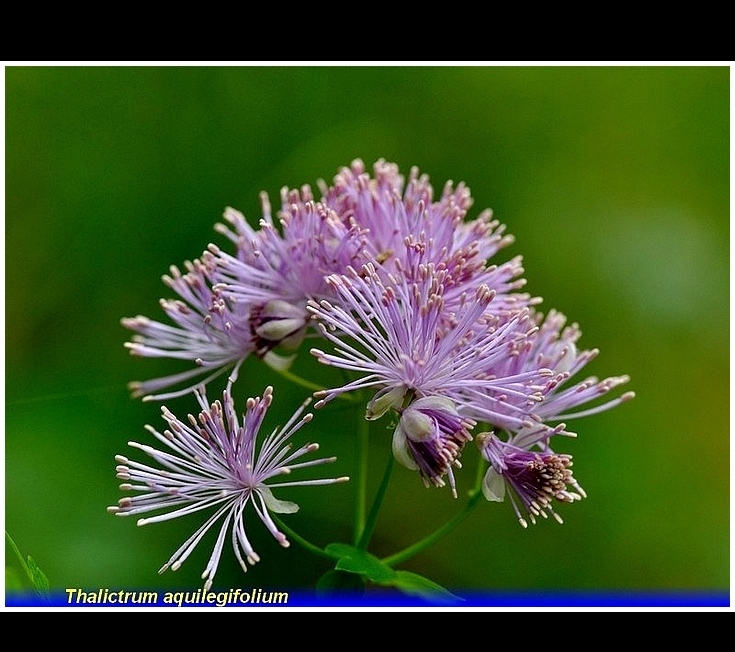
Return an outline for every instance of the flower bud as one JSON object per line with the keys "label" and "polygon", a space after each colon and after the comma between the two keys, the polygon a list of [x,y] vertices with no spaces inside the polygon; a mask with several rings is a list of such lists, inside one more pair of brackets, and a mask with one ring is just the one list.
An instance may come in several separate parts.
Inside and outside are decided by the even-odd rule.
{"label": "flower bud", "polygon": [[381,417],[391,408],[399,408],[402,404],[407,390],[402,386],[391,388],[386,388],[382,389],[375,394],[368,404],[366,410],[365,418],[370,421],[375,420]]}
{"label": "flower bud", "polygon": [[292,350],[298,348],[303,338],[309,314],[302,307],[296,306],[286,301],[278,299],[268,302],[258,309],[253,310],[251,317],[251,326],[259,342],[258,349],[264,352],[277,346],[281,345]]}

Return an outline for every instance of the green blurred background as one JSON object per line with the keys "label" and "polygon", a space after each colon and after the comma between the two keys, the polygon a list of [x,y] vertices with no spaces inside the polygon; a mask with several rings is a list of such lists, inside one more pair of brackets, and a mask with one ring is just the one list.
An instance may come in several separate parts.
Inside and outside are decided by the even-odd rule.
{"label": "green blurred background", "polygon": [[[580,436],[562,447],[575,457],[575,474],[589,498],[560,510],[566,524],[545,521],[523,531],[508,504],[483,503],[452,533],[402,566],[460,592],[474,590],[725,591],[729,589],[729,66],[430,67],[182,66],[7,66],[5,70],[6,130],[6,288],[5,526],[23,552],[32,555],[54,588],[197,588],[211,548],[211,538],[175,573],[155,573],[200,521],[197,517],[139,528],[104,511],[119,498],[113,458],[132,439],[151,443],[143,424],[162,425],[158,405],[131,400],[125,383],[175,370],[169,362],[133,359],[122,346],[129,336],[119,318],[141,314],[160,319],[158,298],[170,296],[160,279],[170,266],[199,256],[209,242],[228,246],[212,229],[227,205],[235,206],[256,224],[261,189],[277,204],[279,188],[330,179],[357,156],[369,166],[380,157],[427,173],[438,191],[448,179],[467,182],[475,199],[472,216],[488,206],[517,239],[497,260],[523,254],[529,291],[580,324],[583,348],[599,347],[602,353],[586,370],[601,377],[628,373],[638,398],[616,409],[572,424]],[[395,469],[372,549],[379,556],[393,553],[435,529],[461,507],[446,490],[424,489],[413,472]],[[308,588],[328,567],[296,545],[281,550],[251,512],[249,533],[263,560],[243,577],[227,548],[215,587]],[[298,489],[287,497],[301,503],[301,511],[285,522],[317,544],[349,539],[353,495],[349,485]],[[332,405],[308,430],[326,453],[340,456],[334,473],[352,473],[355,418]],[[276,385],[272,426],[294,410],[304,393],[250,360],[241,375],[240,396],[260,394],[267,383]],[[389,452],[390,435],[379,421],[372,432],[370,489],[375,490]],[[463,493],[475,476],[476,451],[468,449],[459,482]],[[323,373],[304,350],[295,365],[298,373]],[[190,398],[168,403],[183,414],[195,408]]]}

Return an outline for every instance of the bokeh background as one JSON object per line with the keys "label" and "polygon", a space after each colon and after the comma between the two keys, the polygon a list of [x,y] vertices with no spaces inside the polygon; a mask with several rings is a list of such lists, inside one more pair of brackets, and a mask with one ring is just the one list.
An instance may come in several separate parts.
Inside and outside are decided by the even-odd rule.
{"label": "bokeh background", "polygon": [[[177,573],[156,571],[200,521],[197,517],[139,528],[104,511],[119,498],[113,458],[130,440],[149,441],[144,424],[162,425],[158,405],[131,400],[125,383],[173,371],[171,363],[129,357],[120,318],[140,314],[161,318],[157,299],[170,296],[160,278],[170,267],[199,256],[209,242],[228,246],[212,229],[227,205],[236,207],[256,224],[261,189],[277,204],[279,189],[327,179],[358,156],[370,166],[381,157],[398,164],[406,175],[413,164],[429,175],[437,191],[448,179],[467,182],[475,199],[472,216],[487,206],[517,239],[497,260],[524,255],[528,291],[581,325],[583,347],[602,349],[587,371],[598,376],[629,374],[637,399],[614,410],[573,423],[580,437],[565,444],[588,499],[560,509],[565,525],[544,521],[524,531],[507,504],[481,503],[453,533],[403,565],[459,593],[489,590],[650,592],[729,591],[729,66],[84,66],[7,66],[5,70],[6,166],[5,275],[5,525],[23,553],[33,557],[55,588],[197,588],[211,548],[211,536]],[[389,555],[429,533],[459,510],[447,490],[424,489],[414,474],[396,467],[371,551]],[[249,532],[263,560],[243,577],[227,549],[215,587],[308,588],[329,567],[297,546],[281,550],[251,512]],[[351,537],[352,495],[349,485],[295,491],[302,510],[285,521],[316,544],[347,540]],[[312,425],[325,454],[337,454],[339,473],[351,473],[355,443],[353,416],[333,407]],[[260,394],[268,382],[276,387],[272,426],[291,413],[305,393],[251,360],[241,375],[240,396]],[[376,489],[389,451],[390,435],[379,421],[371,433],[370,490]],[[474,479],[475,451],[467,449],[461,491]],[[299,373],[323,373],[304,350],[295,365]],[[195,408],[189,398],[169,403],[183,414]],[[18,565],[6,550],[12,585]]]}

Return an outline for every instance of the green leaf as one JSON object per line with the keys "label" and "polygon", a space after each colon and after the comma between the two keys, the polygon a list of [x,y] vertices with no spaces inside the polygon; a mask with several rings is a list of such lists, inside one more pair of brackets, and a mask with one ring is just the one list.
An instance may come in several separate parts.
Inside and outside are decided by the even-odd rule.
{"label": "green leaf", "polygon": [[[395,570],[373,555],[351,545],[340,543],[333,543],[326,546],[325,551],[337,559],[335,570],[327,572],[318,582],[317,588],[325,591],[343,589],[352,590],[356,588],[364,589],[364,582],[356,581],[358,576],[381,586],[394,588],[407,595],[418,597],[432,603],[455,604],[464,601],[461,597],[455,595],[440,585],[416,573],[402,570]],[[350,576],[356,579],[351,580]]]}
{"label": "green leaf", "polygon": [[[49,589],[49,582],[47,578],[30,555],[24,560],[22,554],[12,538],[6,530],[6,540],[14,552],[23,571],[29,581],[31,586],[37,593],[42,594],[46,593]],[[17,583],[20,583],[20,579],[16,575]],[[6,568],[6,579],[8,576],[8,568]]]}
{"label": "green leaf", "polygon": [[327,595],[333,592],[340,591],[344,591],[360,595],[364,594],[365,586],[365,582],[362,576],[354,573],[332,569],[328,571],[318,579],[316,586],[317,594]]}
{"label": "green leaf", "polygon": [[12,538],[6,530],[6,539],[9,544],[13,550],[24,572],[28,575],[28,568],[26,563],[20,551]]}
{"label": "green leaf", "polygon": [[373,555],[348,544],[334,543],[326,546],[325,551],[329,554],[338,558],[335,569],[358,574],[375,583],[389,585],[397,572]]}
{"label": "green leaf", "polygon": [[463,598],[457,596],[438,584],[418,574],[412,572],[401,570],[395,571],[395,577],[390,585],[409,595],[420,597],[428,601],[446,603],[455,603],[462,602]]}
{"label": "green leaf", "polygon": [[34,589],[43,594],[49,590],[49,582],[45,574],[41,570],[30,555],[27,558],[27,567],[29,578]]}

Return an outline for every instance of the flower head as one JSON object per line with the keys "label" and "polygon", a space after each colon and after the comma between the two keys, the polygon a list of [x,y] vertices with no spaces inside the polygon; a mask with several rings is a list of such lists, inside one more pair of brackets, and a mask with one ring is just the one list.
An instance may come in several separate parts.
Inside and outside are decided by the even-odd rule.
{"label": "flower head", "polygon": [[470,429],[476,425],[474,421],[461,417],[452,401],[443,396],[430,396],[414,400],[402,413],[392,441],[393,452],[397,460],[409,469],[418,471],[425,485],[445,486],[444,476],[448,477],[453,495],[457,495],[452,467],[462,468],[459,458],[466,443],[471,440]]}
{"label": "flower head", "polygon": [[[566,317],[558,311],[552,310],[543,318],[538,314],[536,318],[541,325],[528,352],[526,365],[543,365],[555,372],[555,376],[543,392],[544,398],[534,412],[545,421],[555,421],[566,420],[588,416],[607,410],[635,397],[634,392],[629,391],[600,404],[599,399],[612,390],[627,383],[630,379],[627,375],[607,377],[601,380],[594,376],[590,376],[574,384],[567,382],[580,372],[584,366],[598,356],[600,350],[594,349],[579,351],[577,345],[581,332],[577,324],[566,325]],[[590,403],[594,404],[584,410],[573,411],[578,407]]]}
{"label": "flower head", "polygon": [[228,385],[221,400],[209,404],[202,389],[195,392],[202,410],[197,417],[189,415],[188,422],[182,421],[163,406],[162,414],[169,427],[161,433],[150,426],[146,427],[168,450],[155,448],[134,442],[128,444],[152,457],[158,466],[151,466],[117,455],[117,477],[125,481],[120,488],[136,494],[122,499],[108,511],[121,517],[160,512],[156,515],[137,520],[139,525],[164,521],[204,510],[213,512],[197,530],[172,556],[159,572],[178,569],[193,551],[207,532],[218,524],[219,532],[209,561],[202,575],[207,591],[211,586],[229,532],[234,553],[244,571],[260,559],[247,537],[244,514],[249,503],[280,546],[288,547],[289,541],[276,525],[270,514],[296,513],[298,505],[274,497],[273,490],[291,486],[324,485],[347,481],[346,477],[281,481],[296,470],[331,462],[337,458],[323,458],[299,461],[304,456],[317,450],[318,444],[313,443],[294,448],[289,439],[313,417],[310,413],[302,415],[307,403],[300,407],[283,427],[274,430],[258,444],[258,437],[273,395],[271,387],[267,387],[262,398],[248,398],[242,422],[238,419]]}
{"label": "flower head", "polygon": [[[539,387],[538,400],[527,413],[533,421],[555,424],[572,419],[588,416],[609,409],[633,398],[636,394],[630,391],[603,402],[599,400],[612,390],[630,381],[627,375],[610,377],[600,380],[593,375],[576,382],[572,380],[585,366],[599,354],[599,349],[579,350],[577,345],[581,332],[577,324],[566,325],[566,316],[552,309],[546,316],[535,312],[530,313],[529,318],[537,327],[529,331],[528,337],[519,341],[513,354],[497,360],[487,367],[487,372],[501,376],[518,375],[542,369],[546,370],[547,377]],[[489,398],[478,394],[470,415],[479,420],[485,420],[511,431],[517,432],[519,428],[496,423],[491,419],[483,419],[483,411],[493,407]],[[525,403],[524,397],[508,395],[506,400],[520,407]],[[583,405],[590,405],[585,410],[575,410]]]}
{"label": "flower head", "polygon": [[333,296],[324,279],[330,274],[342,273],[351,265],[361,265],[365,260],[364,235],[354,223],[347,224],[325,205],[312,200],[306,201],[297,193],[284,191],[279,230],[271,217],[271,209],[266,196],[262,195],[264,217],[260,221],[260,230],[253,232],[238,211],[228,207],[224,218],[234,226],[235,233],[220,225],[220,230],[237,243],[237,253],[231,256],[212,244],[203,258],[212,266],[217,289],[235,302],[256,306],[279,300],[303,309],[308,299],[316,299]]}
{"label": "flower head", "polygon": [[490,258],[514,241],[513,236],[505,234],[505,227],[492,218],[492,210],[484,210],[474,219],[466,219],[473,202],[469,189],[463,182],[455,185],[449,180],[436,200],[428,175],[420,173],[417,167],[411,168],[407,181],[399,172],[398,166],[381,159],[374,164],[372,178],[361,159],[355,159],[350,166],[342,168],[331,187],[321,181],[322,201],[344,220],[356,223],[364,231],[366,252],[380,273],[403,273],[413,280],[421,267],[430,266],[445,272],[445,300],[451,302],[482,284],[486,285],[498,295],[494,305],[496,309],[515,310],[538,301],[516,291],[525,284],[520,256],[499,266],[488,264]]}
{"label": "flower head", "polygon": [[[321,399],[317,407],[341,393],[363,388],[375,388],[378,392],[369,405],[368,416],[374,417],[397,405],[407,392],[418,398],[430,396],[445,396],[453,400],[461,412],[475,400],[476,395],[486,396],[486,405],[478,417],[506,428],[521,428],[527,419],[528,405],[538,401],[538,382],[551,372],[537,369],[506,375],[487,373],[489,367],[513,354],[518,340],[525,337],[524,326],[528,316],[522,311],[507,320],[492,316],[489,307],[496,294],[482,284],[455,305],[447,305],[444,299],[446,272],[438,272],[430,266],[420,268],[414,281],[400,275],[389,275],[385,281],[373,265],[367,264],[358,272],[350,269],[345,276],[331,276],[327,279],[338,298],[336,302],[309,303],[308,309],[320,324],[323,335],[336,346],[333,354],[314,348],[310,351],[322,363],[361,373],[359,378],[345,385],[318,393]],[[514,402],[506,401],[507,396],[514,396]],[[382,408],[374,414],[373,406]]]}
{"label": "flower head", "polygon": [[[179,299],[161,299],[160,305],[174,325],[139,316],[122,319],[122,325],[136,333],[126,345],[132,355],[143,357],[163,357],[189,361],[194,367],[183,372],[142,382],[134,381],[129,384],[134,397],[143,396],[145,400],[161,400],[192,392],[196,386],[210,381],[229,370],[234,379],[241,364],[256,348],[250,322],[249,308],[246,304],[233,305],[212,288],[206,265],[198,260],[186,263],[186,274],[172,265],[170,274],[163,277],[164,283],[178,295]],[[165,393],[157,393],[165,389],[171,390]]]}
{"label": "flower head", "polygon": [[[484,496],[491,501],[502,501],[506,494],[506,487],[510,488],[509,494],[512,506],[521,525],[527,527],[526,516],[534,525],[538,516],[546,518],[551,515],[560,523],[564,522],[553,508],[553,501],[569,503],[582,499],[586,494],[573,477],[571,469],[572,459],[570,455],[556,454],[544,443],[538,451],[517,445],[519,440],[504,442],[491,432],[477,435],[476,441],[484,458],[491,464],[484,478],[482,488]],[[546,431],[538,430],[543,437],[547,436]],[[526,444],[534,439],[526,437]]]}

